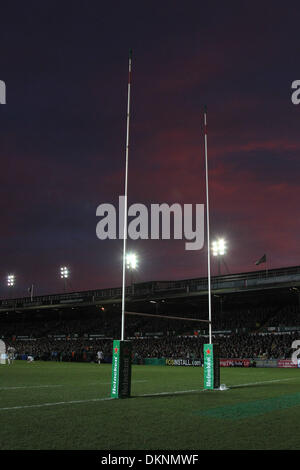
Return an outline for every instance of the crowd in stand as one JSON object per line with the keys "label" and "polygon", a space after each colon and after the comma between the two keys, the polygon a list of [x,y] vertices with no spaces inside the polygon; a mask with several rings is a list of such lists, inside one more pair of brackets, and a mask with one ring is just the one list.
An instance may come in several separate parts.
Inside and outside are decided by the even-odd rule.
{"label": "crowd in stand", "polygon": [[[7,345],[14,345],[19,358],[23,355],[31,355],[37,359],[59,361],[95,361],[97,352],[101,350],[108,361],[112,352],[112,339],[120,337],[120,315],[106,315],[101,313],[94,317],[79,319],[56,318],[55,320],[41,320],[12,323],[5,321],[0,322],[0,336],[4,338]],[[299,326],[300,331],[300,312],[298,306],[292,305],[281,309],[275,308],[253,309],[220,313],[216,317],[214,323],[215,329],[229,331],[214,337],[214,342],[220,343],[220,355],[224,358],[253,358],[280,359],[291,358],[291,347],[293,340],[298,339],[300,332],[287,332],[280,334],[273,332],[262,332],[261,328],[262,324],[274,326]],[[137,362],[141,362],[147,358],[201,358],[204,343],[209,339],[188,322],[141,317],[131,317],[127,323],[127,335],[131,337],[133,346],[133,354]],[[29,337],[22,340],[17,338],[18,334]],[[90,335],[96,333],[102,334],[102,338]]]}
{"label": "crowd in stand", "polygon": [[[57,340],[46,338],[41,338],[36,340],[18,341],[10,341],[6,343],[15,347],[19,358],[23,355],[31,355],[38,359],[60,361],[95,361],[97,351],[101,350],[107,359],[112,354],[112,340],[108,339],[92,340],[85,339],[69,340]],[[214,338],[214,342],[220,344],[220,356],[224,358],[248,358],[285,359],[291,357],[291,346],[293,341],[299,338],[297,333],[278,335],[269,334],[261,335],[247,335],[233,334]],[[201,337],[186,337],[177,336],[173,337],[132,339],[133,354],[138,361],[148,358],[202,358],[203,343],[207,342],[207,338]]]}

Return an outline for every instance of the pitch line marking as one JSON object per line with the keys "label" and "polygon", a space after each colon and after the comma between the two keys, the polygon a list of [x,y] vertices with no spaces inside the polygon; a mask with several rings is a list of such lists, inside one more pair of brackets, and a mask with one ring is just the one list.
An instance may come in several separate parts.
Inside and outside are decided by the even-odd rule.
{"label": "pitch line marking", "polygon": [[[70,385],[64,384],[61,384],[57,385],[42,385],[26,386],[22,386],[4,387],[0,387],[0,391],[5,390],[3,391],[10,390],[15,390],[22,389],[20,390],[26,389],[45,388],[55,388],[59,387],[72,386]],[[92,382],[85,385],[109,385],[112,383],[110,382]],[[148,381],[146,380],[134,380],[136,381],[132,381],[132,383],[143,383]]]}
{"label": "pitch line marking", "polygon": [[105,397],[107,398],[100,398],[85,400],[78,400],[59,402],[53,402],[38,404],[9,407],[0,408],[0,411],[15,410],[31,408],[36,408],[62,405],[71,404],[91,403],[92,402],[104,401],[113,400],[113,398],[109,397]]}
{"label": "pitch line marking", "polygon": [[61,384],[59,385],[43,385],[27,386],[23,386],[5,387],[0,387],[0,391],[3,390],[11,390],[24,389],[41,388],[61,387],[64,386]]}
{"label": "pitch line marking", "polygon": [[[147,397],[165,395],[171,395],[188,393],[199,392],[203,392],[208,391],[205,389],[198,389],[194,390],[177,391],[173,392],[172,391],[166,392],[161,392],[147,394],[139,395],[137,396],[141,397]],[[292,378],[280,379],[276,379],[268,381],[255,382],[243,384],[234,385],[230,385],[227,387],[231,388],[235,388],[245,386],[256,385],[268,383],[279,382],[290,380],[294,380],[294,376],[293,378],[291,377]]]}
{"label": "pitch line marking", "polygon": [[267,381],[255,382],[243,384],[241,384],[229,386],[230,388],[234,388],[246,386],[253,385],[258,385],[268,383],[281,382],[290,380],[294,380],[295,378],[296,377],[290,378],[280,379],[276,379]]}
{"label": "pitch line marking", "polygon": [[[92,382],[87,384],[88,385],[109,385],[112,383],[110,382],[104,382],[106,383],[100,382]],[[143,383],[148,382],[148,380],[132,380],[131,383]]]}
{"label": "pitch line marking", "polygon": [[[96,402],[116,400],[111,397],[105,397],[103,398],[99,398],[84,400],[76,400],[60,402],[54,402],[38,404],[29,405],[25,405],[10,407],[6,407],[0,408],[0,411],[18,410],[32,408],[37,408],[55,406],[73,404],[79,404]],[[160,392],[149,394],[137,395],[137,397],[145,397],[158,396],[169,395],[182,394],[196,392],[203,392],[208,390],[202,389],[196,389],[194,390],[174,391],[164,392]],[[280,379],[270,380],[271,381],[254,382],[246,384],[235,385],[231,386],[231,388],[243,386],[255,385],[268,383],[279,382],[295,379],[293,378]]]}

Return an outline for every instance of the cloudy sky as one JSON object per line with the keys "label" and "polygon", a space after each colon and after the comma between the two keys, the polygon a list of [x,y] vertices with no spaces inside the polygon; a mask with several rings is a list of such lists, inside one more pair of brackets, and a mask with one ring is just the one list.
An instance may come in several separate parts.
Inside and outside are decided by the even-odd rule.
{"label": "cloudy sky", "polygon": [[[102,203],[116,203],[124,191],[128,50],[133,49],[131,116],[129,166],[129,205],[138,202],[150,207],[152,203],[205,204],[205,186],[203,106],[208,105],[208,134],[211,237],[224,236],[228,241],[227,265],[231,273],[256,270],[255,261],[266,253],[269,268],[299,265],[300,108],[291,101],[291,83],[300,78],[299,61],[299,4],[265,1],[213,2],[195,1],[129,2],[41,1],[1,5],[0,34],[1,53],[0,79],[6,82],[7,104],[0,106],[0,181],[1,244],[0,293],[3,298],[9,293],[5,285],[7,273],[16,274],[15,295],[26,295],[28,285],[35,284],[37,293],[62,292],[59,270],[60,265],[68,265],[72,271],[67,290],[81,290],[121,285],[122,240],[100,241],[96,236],[96,209]],[[128,247],[139,254],[140,266],[135,281],[199,277],[207,274],[207,245],[201,251],[185,251],[185,240],[129,240]],[[213,259],[213,274],[218,272]]]}

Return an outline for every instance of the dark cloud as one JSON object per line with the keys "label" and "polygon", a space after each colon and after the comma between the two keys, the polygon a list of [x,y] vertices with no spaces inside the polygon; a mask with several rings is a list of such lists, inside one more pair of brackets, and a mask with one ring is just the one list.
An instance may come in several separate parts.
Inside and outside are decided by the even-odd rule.
{"label": "dark cloud", "polygon": [[[140,202],[149,205],[153,202],[205,203],[203,129],[203,105],[208,104],[208,130],[212,237],[222,235],[228,239],[229,249],[227,264],[232,272],[256,269],[254,263],[263,253],[267,252],[271,267],[299,264],[297,250],[300,225],[297,214],[299,197],[299,108],[291,103],[291,83],[298,77],[298,4],[293,2],[287,6],[257,2],[164,2],[117,2],[105,5],[101,2],[29,2],[16,8],[9,4],[1,8],[0,39],[2,45],[0,77],[7,85],[7,105],[0,107],[0,150],[1,162],[0,185],[2,295],[6,295],[4,280],[8,271],[15,271],[18,281],[17,295],[26,294],[27,284],[34,282],[41,293],[62,289],[57,275],[60,264],[68,264],[72,271],[72,284],[68,287],[73,290],[121,285],[122,241],[99,241],[96,237],[96,207],[103,202],[116,203],[123,192],[124,182],[128,48],[133,47],[132,105],[129,174],[129,203]],[[138,280],[187,278],[206,275],[206,247],[199,252],[186,252],[183,241],[149,241],[129,242],[130,248],[138,250],[141,258]]]}

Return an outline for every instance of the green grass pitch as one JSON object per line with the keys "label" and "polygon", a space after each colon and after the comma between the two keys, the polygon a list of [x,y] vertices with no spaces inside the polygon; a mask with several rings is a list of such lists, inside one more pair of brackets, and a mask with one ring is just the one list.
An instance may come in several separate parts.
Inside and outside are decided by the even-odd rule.
{"label": "green grass pitch", "polygon": [[231,388],[225,391],[203,391],[203,368],[194,367],[132,366],[132,397],[128,399],[110,399],[111,364],[38,362],[30,363],[16,361],[12,366],[0,365],[0,450],[20,449],[111,450],[156,450],[257,449],[300,449],[300,369],[273,369],[221,368],[221,382]]}

